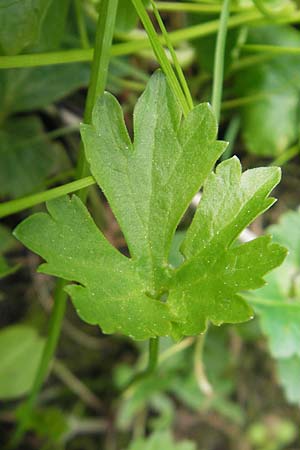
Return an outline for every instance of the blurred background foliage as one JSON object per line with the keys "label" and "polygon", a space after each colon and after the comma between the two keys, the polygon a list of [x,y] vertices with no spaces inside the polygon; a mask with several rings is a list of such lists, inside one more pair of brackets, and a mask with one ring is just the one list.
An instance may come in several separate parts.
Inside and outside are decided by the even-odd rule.
{"label": "blurred background foliage", "polygon": [[[162,338],[158,369],[155,373],[130,388],[126,387],[128,381],[145,363],[145,343],[136,344],[122,337],[102,335],[100,331],[81,322],[69,304],[56,358],[29,427],[29,431],[20,449],[67,450],[157,450],[275,450],[300,448],[299,422],[300,412],[300,214],[298,210],[300,186],[299,155],[300,105],[300,54],[250,53],[244,44],[263,44],[300,48],[300,32],[297,24],[282,24],[278,18],[297,14],[297,4],[283,0],[254,2],[242,0],[233,2],[231,18],[242,15],[247,18],[231,28],[227,39],[224,89],[219,137],[230,140],[230,146],[224,158],[237,153],[245,168],[271,164],[282,165],[283,180],[275,195],[280,199],[271,211],[252,225],[251,232],[259,235],[266,231],[291,251],[286,262],[268,277],[268,284],[254,293],[245,293],[255,312],[252,322],[237,326],[210,327],[206,337],[186,338],[181,343]],[[73,179],[80,140],[79,133],[89,76],[89,62],[0,70],[0,201],[4,202],[60,185]],[[4,219],[0,227],[0,446],[4,447],[22,411],[22,401],[30,389],[47,332],[48,317],[52,307],[53,278],[35,272],[39,259],[14,240],[10,231],[29,213],[25,211]],[[0,7],[0,68],[2,57],[23,54],[35,54],[90,47],[94,39],[99,4],[96,0],[2,0]],[[111,59],[107,89],[115,94],[122,103],[128,127],[132,128],[132,109],[151,72],[158,66],[150,49],[145,49]],[[211,94],[215,32],[189,40],[182,38],[176,45],[177,55],[186,75],[195,103],[210,100]],[[171,31],[212,23],[219,17],[221,2],[196,0],[192,3],[157,2],[167,28]],[[126,254],[126,243],[101,191],[92,186],[87,204],[97,224],[114,245]],[[132,4],[127,0],[119,0],[114,43],[137,41],[145,37]],[[171,258],[175,265],[180,261],[179,244],[195,210],[192,204],[184,218],[175,237]],[[280,13],[276,16],[263,15],[261,7]],[[32,211],[44,209],[41,204]]]}

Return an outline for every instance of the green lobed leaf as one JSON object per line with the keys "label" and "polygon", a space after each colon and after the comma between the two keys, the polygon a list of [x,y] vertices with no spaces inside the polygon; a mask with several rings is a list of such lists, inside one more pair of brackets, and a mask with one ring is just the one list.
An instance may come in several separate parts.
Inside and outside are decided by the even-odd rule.
{"label": "green lobed leaf", "polygon": [[[93,175],[106,196],[126,238],[131,258],[123,256],[107,242],[92,220],[85,207],[76,196],[54,200],[47,204],[49,214],[39,213],[28,218],[16,228],[15,235],[29,248],[42,256],[48,262],[40,267],[40,271],[80,283],[66,287],[79,314],[88,323],[99,324],[105,333],[121,332],[137,339],[167,335],[179,337],[204,331],[209,320],[216,324],[248,320],[253,312],[237,292],[262,286],[264,275],[283,261],[285,250],[265,236],[242,246],[231,245],[241,230],[275,201],[266,197],[280,179],[280,171],[276,168],[253,169],[242,174],[239,161],[233,158],[219,165],[215,174],[210,172],[226,144],[216,140],[217,128],[213,113],[207,104],[198,105],[183,120],[180,108],[162,73],[157,72],[151,79],[134,112],[134,143],[130,140],[124,121],[121,108],[113,96],[106,94],[99,99],[94,109],[92,125],[83,125],[82,134],[87,158]],[[191,199],[204,183],[203,197],[190,229],[187,233],[183,245],[184,262],[175,270],[169,263],[168,259],[175,230]]]}
{"label": "green lobed leaf", "polygon": [[216,141],[217,128],[213,112],[208,104],[199,105],[191,111],[185,120],[181,121],[181,110],[162,73],[157,72],[152,78],[136,106],[134,113],[134,143],[132,144],[125,126],[121,107],[113,96],[107,93],[99,100],[94,109],[92,126],[82,125],[82,138],[85,146],[86,154],[93,175],[103,190],[124,233],[132,257],[138,260],[140,270],[149,275],[149,292],[161,291],[160,284],[164,282],[165,276],[164,266],[166,266],[172,238],[178,223],[193,197],[225,148],[225,142]]}
{"label": "green lobed leaf", "polygon": [[1,0],[0,9],[0,46],[6,54],[16,54],[25,48],[34,43],[38,40],[41,25],[51,1],[52,0]]}
{"label": "green lobed leaf", "polygon": [[48,262],[40,267],[39,271],[80,283],[82,285],[70,285],[66,289],[71,296],[76,309],[80,317],[87,322],[93,324],[100,324],[102,329],[106,333],[113,333],[120,332],[138,339],[170,333],[170,315],[166,305],[151,298],[145,294],[145,289],[137,271],[137,266],[135,262],[127,258],[110,245],[96,226],[85,207],[77,197],[73,195],[72,199],[63,197],[47,203],[47,207],[50,215],[43,213],[34,214],[19,225],[16,231],[16,236],[32,250],[40,254]]}
{"label": "green lobed leaf", "polygon": [[39,337],[34,329],[30,327],[21,325],[15,325],[4,328],[0,332],[0,358],[1,362],[0,379],[0,398],[4,400],[16,398],[23,395],[29,391],[32,385],[44,346],[44,340]]}
{"label": "green lobed leaf", "polygon": [[239,246],[230,246],[243,229],[275,201],[267,196],[280,179],[280,170],[276,168],[262,168],[249,170],[242,174],[240,162],[234,157],[218,165],[216,172],[211,174],[204,185],[203,195],[193,221],[182,244],[182,251],[186,259],[185,263],[176,271],[172,281],[168,300],[172,312],[182,320],[174,326],[180,334],[196,334],[204,330],[208,319],[218,325],[224,322],[236,323],[247,320],[252,316],[251,309],[237,293],[245,290],[258,288],[264,284],[263,275],[281,263],[285,255],[283,248],[271,242],[270,238],[266,236]]}

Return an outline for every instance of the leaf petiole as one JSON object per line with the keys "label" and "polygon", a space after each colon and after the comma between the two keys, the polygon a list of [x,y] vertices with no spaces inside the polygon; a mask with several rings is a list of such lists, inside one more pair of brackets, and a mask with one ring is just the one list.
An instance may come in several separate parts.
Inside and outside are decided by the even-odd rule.
{"label": "leaf petiole", "polygon": [[13,200],[0,204],[0,218],[2,218],[16,213],[32,207],[49,200],[51,200],[62,196],[85,188],[96,183],[92,175],[84,178],[65,184],[61,186],[50,189],[18,199]]}
{"label": "leaf petiole", "polygon": [[146,378],[154,372],[158,364],[159,356],[159,338],[157,337],[155,338],[150,338],[149,341],[149,356],[148,363],[146,369],[140,372],[139,372],[132,377],[125,386],[124,388],[124,392],[126,393],[138,383],[142,380]]}

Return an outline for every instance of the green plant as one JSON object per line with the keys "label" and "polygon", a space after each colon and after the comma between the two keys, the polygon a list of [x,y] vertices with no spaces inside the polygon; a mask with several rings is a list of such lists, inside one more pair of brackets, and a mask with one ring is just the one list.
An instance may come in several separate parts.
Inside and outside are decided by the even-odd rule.
{"label": "green plant", "polygon": [[299,342],[300,338],[299,331],[300,310],[299,295],[299,254],[298,250],[299,244],[300,216],[299,212],[294,212],[290,211],[283,215],[279,224],[271,226],[268,231],[271,233],[275,241],[287,247],[289,251],[288,257],[282,266],[267,277],[268,283],[266,286],[259,289],[249,297],[251,303],[260,319],[261,326],[263,333],[267,336],[269,347],[271,354],[276,360],[279,379],[285,390],[287,397],[291,402],[300,404],[300,395],[298,378],[300,363]]}
{"label": "green plant", "polygon": [[[40,271],[80,283],[66,288],[80,317],[91,324],[99,324],[105,333],[120,332],[137,339],[169,335],[179,338],[185,335],[194,335],[205,331],[208,319],[216,324],[246,321],[252,316],[251,310],[237,294],[241,290],[258,288],[263,282],[262,275],[283,261],[285,251],[265,237],[231,249],[231,244],[251,221],[274,202],[266,197],[280,178],[277,168],[254,169],[241,175],[240,163],[234,158],[220,164],[215,174],[209,175],[213,166],[225,147],[224,143],[215,140],[216,126],[213,116],[207,105],[200,105],[194,108],[181,123],[180,108],[163,75],[156,73],[135,108],[135,138],[133,146],[125,129],[120,106],[109,93],[99,100],[94,110],[92,125],[82,126],[82,133],[86,154],[92,173],[107,197],[125,235],[132,259],[123,256],[110,246],[96,228],[84,207],[76,197],[59,199],[48,203],[49,216],[42,213],[30,217],[17,228],[15,234],[25,245],[42,256],[47,262]],[[192,198],[204,182],[204,193],[198,210],[182,245],[185,262],[174,271],[168,264],[168,254],[175,229]]]}
{"label": "green plant", "polygon": [[[299,21],[299,12],[283,2],[270,8],[257,0],[251,6],[233,5],[227,0],[222,4],[157,3],[132,0],[74,1],[35,1],[35,14],[31,14],[29,2],[5,2],[0,8],[0,68],[10,69],[0,73],[0,100],[3,106],[0,115],[0,198],[13,199],[0,205],[0,217],[10,216],[32,207],[37,209],[17,226],[14,232],[17,239],[44,260],[37,272],[57,277],[48,335],[44,342],[29,326],[8,326],[0,334],[0,352],[6,364],[6,372],[0,372],[0,397],[14,398],[30,393],[13,418],[18,422],[10,445],[17,447],[28,429],[49,440],[45,448],[64,448],[65,443],[84,429],[85,412],[76,408],[65,415],[55,407],[38,403],[40,390],[49,373],[62,327],[69,293],[76,311],[84,323],[99,326],[104,334],[121,334],[138,341],[149,340],[148,364],[143,357],[137,366],[120,365],[126,376],[117,386],[122,392],[118,417],[121,429],[129,430],[133,421],[135,437],[131,443],[118,443],[119,448],[146,449],[160,446],[183,449],[196,448],[191,442],[174,443],[169,430],[174,424],[174,402],[179,401],[195,412],[219,414],[238,426],[246,424],[246,414],[234,400],[234,384],[226,372],[236,366],[227,352],[229,327],[209,333],[204,347],[204,340],[210,325],[235,324],[249,321],[256,311],[269,338],[272,354],[279,359],[278,372],[292,402],[300,402],[296,379],[300,370],[297,345],[297,288],[293,270],[291,285],[279,305],[268,297],[274,281],[290,273],[290,256],[282,267],[267,275],[283,261],[290,243],[278,237],[275,226],[269,229],[275,237],[261,236],[247,243],[240,243],[241,232],[274,203],[270,194],[280,181],[281,173],[278,167],[251,168],[243,172],[238,157],[232,156],[234,140],[240,135],[248,152],[253,155],[279,156],[284,164],[298,152],[296,117],[298,112],[297,63],[290,54],[298,42],[297,30],[277,24]],[[60,106],[52,105],[89,83],[79,144],[76,140],[78,124],[67,126],[61,122]],[[81,382],[60,361],[54,360],[54,370],[83,403],[98,411],[99,403],[87,383]],[[181,57],[186,51],[186,41],[196,39],[203,74],[185,79]],[[15,248],[6,231],[0,228],[0,277],[12,275],[23,261],[19,254],[10,266],[3,255]],[[167,10],[194,13],[192,26],[168,33],[159,12]],[[118,224],[122,250],[105,228],[104,200],[108,202]],[[143,62],[138,71],[123,57],[132,53],[140,54]],[[188,207],[200,189],[201,201],[193,215]],[[207,352],[206,347],[227,357],[220,365]],[[25,360],[19,340],[35,355],[33,361]],[[159,416],[148,418],[148,429],[138,415],[147,415],[147,407]],[[106,85],[126,101],[126,110],[111,93],[104,92]],[[160,68],[149,78],[147,71],[153,64],[153,52]],[[183,348],[184,353],[166,364],[160,362],[168,353],[177,355]],[[245,437],[250,443],[257,431],[254,426]],[[148,438],[140,437],[143,428],[155,432]],[[89,418],[85,427],[92,430],[99,425]],[[189,45],[190,57],[196,67],[197,55]],[[265,54],[249,56],[244,52],[260,52],[262,41]],[[59,123],[58,129],[45,132],[51,122]],[[134,30],[139,18],[146,31]],[[6,354],[8,334],[13,358]],[[26,321],[35,323],[35,313],[31,311]],[[282,111],[273,107],[279,104],[288,114],[282,119]],[[292,442],[297,434],[291,433],[286,442]],[[45,200],[47,212],[38,211]],[[149,10],[156,21],[156,28],[150,19]],[[92,59],[91,72],[85,63]],[[99,187],[106,199],[98,195]],[[132,132],[130,114],[133,108]],[[208,15],[195,20],[203,12]],[[239,108],[232,116],[231,108]],[[15,26],[20,33],[11,33]],[[274,57],[277,52],[289,53]],[[143,94],[136,100],[136,91]],[[269,284],[264,288],[266,274]]]}

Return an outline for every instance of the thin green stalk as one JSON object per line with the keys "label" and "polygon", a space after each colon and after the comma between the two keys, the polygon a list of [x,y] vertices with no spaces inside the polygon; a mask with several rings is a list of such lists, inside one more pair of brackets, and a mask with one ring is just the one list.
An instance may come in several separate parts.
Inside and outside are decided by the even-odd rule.
{"label": "thin green stalk", "polygon": [[147,370],[150,373],[152,373],[155,369],[157,365],[158,361],[159,349],[159,338],[151,338],[149,342],[149,358]]}
{"label": "thin green stalk", "polygon": [[[222,9],[222,5],[217,3],[215,4],[202,4],[192,3],[162,2],[158,1],[160,2],[156,2],[156,6],[159,11],[168,11],[172,12],[176,11],[189,12],[209,14],[210,13],[220,13]],[[235,5],[230,6],[230,12],[240,12],[252,10],[253,12],[253,7],[243,7]]]}
{"label": "thin green stalk", "polygon": [[252,0],[255,6],[258,10],[260,12],[268,19],[274,22],[275,21],[281,16],[284,15],[285,10],[287,10],[287,6],[284,6],[279,9],[272,9],[266,6],[266,2],[263,0]]}
{"label": "thin green stalk", "polygon": [[254,66],[263,62],[269,61],[270,60],[276,56],[276,54],[268,53],[263,53],[261,54],[256,54],[241,58],[232,64],[230,71],[232,73],[242,70],[246,68]]}
{"label": "thin green stalk", "polygon": [[75,9],[76,13],[77,25],[81,41],[82,47],[86,49],[88,49],[90,46],[88,34],[87,32],[85,20],[83,7],[82,0],[75,0]]}
{"label": "thin green stalk", "polygon": [[56,287],[55,300],[49,324],[49,332],[39,366],[35,376],[33,387],[27,400],[22,409],[21,415],[21,419],[11,442],[11,446],[14,448],[19,444],[26,430],[30,420],[31,412],[34,406],[38,394],[49,371],[49,366],[54,354],[60,334],[61,324],[65,313],[67,296],[63,289],[64,284],[64,280],[59,280]]}
{"label": "thin green stalk", "polygon": [[[218,31],[220,24],[219,18],[211,21],[182,29],[170,32],[169,37],[172,44],[176,44],[186,40],[190,40],[214,34]],[[119,56],[134,53],[149,48],[149,43],[147,39],[141,39],[132,42],[128,42],[115,45],[112,49],[113,56]],[[244,24],[248,24],[252,22],[261,23],[262,15],[256,11],[251,11],[246,13],[236,14],[229,19],[228,28],[234,28]],[[300,20],[300,13],[297,18],[293,15],[293,21],[297,21],[296,19]],[[158,38],[164,43],[163,35]],[[1,67],[1,58],[0,60],[0,69]]]}
{"label": "thin green stalk", "polygon": [[173,63],[182,89],[185,95],[188,106],[191,111],[194,105],[190,91],[185,77],[177,57],[177,55],[169,38],[169,35],[165,27],[158,10],[153,0],[151,0],[151,3],[153,10],[155,16],[159,26],[168,48],[172,57]]}
{"label": "thin green stalk", "polygon": [[240,124],[241,120],[239,115],[235,115],[231,120],[225,134],[224,139],[224,140],[229,143],[224,153],[222,154],[221,159],[222,161],[228,159],[232,155],[235,142],[240,128]]}
{"label": "thin green stalk", "polygon": [[199,335],[196,339],[194,353],[194,371],[197,383],[200,390],[204,395],[209,396],[213,396],[213,390],[211,385],[207,378],[203,361],[203,353],[205,340],[207,332]]}
{"label": "thin green stalk", "polygon": [[220,25],[217,37],[215,53],[214,66],[213,80],[212,101],[212,107],[216,116],[217,121],[219,124],[221,105],[223,88],[224,68],[224,62],[226,42],[228,23],[229,14],[230,0],[224,0],[224,1],[220,18]]}
{"label": "thin green stalk", "polygon": [[[102,0],[101,5],[101,10],[99,13],[99,17],[96,32],[95,45],[90,83],[87,96],[84,115],[84,122],[89,124],[92,120],[92,113],[95,102],[98,96],[103,93],[106,86],[109,63],[111,56],[110,51],[112,43],[118,0]],[[83,147],[81,144],[77,172],[77,179],[88,175],[89,171],[86,162]],[[83,200],[85,199],[87,194],[83,189],[79,194],[79,197]]]}
{"label": "thin green stalk", "polygon": [[45,187],[49,187],[48,188],[60,182],[60,183],[69,179],[74,179],[75,174],[75,170],[73,168],[61,172],[45,180]]}
{"label": "thin green stalk", "polygon": [[126,60],[119,58],[113,58],[111,61],[111,67],[114,67],[118,70],[124,71],[129,75],[133,77],[138,81],[147,83],[149,80],[149,75],[141,68],[137,67],[137,66],[132,64],[132,62],[126,62]]}
{"label": "thin green stalk", "polygon": [[[75,49],[63,51],[35,54],[31,54],[12,56],[0,56],[0,69],[34,67],[48,65],[62,64],[91,61],[93,57],[93,49]],[[219,28],[219,19],[215,20],[171,32],[169,34],[170,41],[174,44],[178,43],[184,40],[190,40],[216,33]],[[131,42],[127,42],[111,46],[111,56],[119,56],[133,54],[145,49],[148,49],[151,45],[148,38],[143,38]],[[244,13],[236,14],[229,19],[228,24],[228,28],[234,28],[244,24],[257,23],[266,23],[259,12],[255,11],[250,11]],[[280,23],[296,23],[300,21],[300,11],[287,18],[281,19]],[[159,39],[164,43],[164,39],[160,36]]]}
{"label": "thin green stalk", "polygon": [[279,46],[277,45],[266,45],[250,44],[246,44],[248,45],[243,45],[241,48],[242,50],[248,52],[272,54],[276,55],[285,54],[289,55],[300,54],[300,48],[298,47]]}
{"label": "thin green stalk", "polygon": [[[101,9],[97,26],[94,57],[92,65],[91,78],[87,98],[85,110],[84,119],[87,123],[91,123],[92,112],[97,96],[104,91],[107,75],[109,60],[109,50],[111,45],[113,33],[118,0],[103,0],[101,4]],[[25,404],[23,411],[23,415],[19,423],[13,439],[13,445],[16,446],[21,440],[24,434],[39,392],[48,373],[50,364],[54,355],[62,326],[67,297],[64,290],[65,280],[58,280],[54,300],[54,307],[51,315],[49,327],[49,332],[39,367],[38,368],[31,392]],[[82,177],[86,169],[82,155],[78,165],[78,176]],[[72,184],[84,181],[93,185],[94,181],[92,177],[88,177],[85,179],[77,180]],[[56,189],[64,189],[67,185]],[[84,201],[85,195],[81,194]],[[83,187],[81,186],[81,193]]]}
{"label": "thin green stalk", "polygon": [[180,352],[191,346],[195,341],[195,337],[191,336],[184,339],[178,343],[174,344],[159,355],[159,364],[162,364],[163,362],[179,352]]}
{"label": "thin green stalk", "polygon": [[125,386],[124,390],[125,396],[140,380],[144,379],[150,375],[154,372],[157,366],[159,358],[159,338],[157,337],[155,338],[150,338],[149,341],[149,354],[148,363],[146,369],[134,375]]}
{"label": "thin green stalk", "polygon": [[282,89],[278,89],[271,92],[258,94],[251,95],[238,98],[230,100],[227,100],[222,103],[222,110],[229,110],[234,108],[238,108],[245,105],[257,102],[257,101],[265,99],[278,92],[282,91]]}
{"label": "thin green stalk", "polygon": [[53,373],[73,392],[81,399],[84,404],[97,411],[101,410],[102,404],[99,398],[76,376],[60,361],[54,358],[53,365]]}
{"label": "thin green stalk", "polygon": [[273,160],[270,166],[282,166],[295,157],[300,155],[300,148],[299,144],[297,144],[293,146],[284,151],[283,153]]}
{"label": "thin green stalk", "polygon": [[[41,138],[42,140],[44,135],[46,137],[44,138],[53,139],[57,139],[57,138],[65,136],[69,134],[79,132],[79,125],[68,125],[70,126],[61,127],[49,132],[45,133]],[[36,138],[39,139],[40,139],[40,137]]]}
{"label": "thin green stalk", "polygon": [[101,5],[101,10],[99,14],[99,20],[97,26],[91,77],[87,97],[84,115],[84,123],[91,123],[92,117],[92,111],[97,97],[104,92],[107,80],[108,69],[111,55],[111,51],[118,0],[102,0]]}
{"label": "thin green stalk", "polygon": [[26,197],[14,200],[9,201],[5,203],[0,204],[0,218],[2,218],[22,211],[37,205],[46,201],[54,199],[73,192],[79,191],[83,189],[96,183],[93,177],[89,176],[69,183],[64,184],[64,185],[31,195]]}
{"label": "thin green stalk", "polygon": [[93,49],[74,49],[70,50],[60,51],[54,52],[40,53],[19,55],[13,56],[0,56],[0,69],[22,68],[55,65],[72,63],[83,62],[88,62],[92,60],[93,56]]}
{"label": "thin green stalk", "polygon": [[[220,117],[221,105],[223,88],[224,68],[225,51],[229,16],[230,0],[224,0],[220,17],[220,25],[217,37],[214,60],[213,84],[212,95],[212,107],[216,117],[217,122],[219,125]],[[203,358],[203,352],[205,339],[207,334],[207,329],[203,334],[199,335],[196,339],[194,355],[194,373],[200,390],[207,396],[213,396],[213,389],[207,378]]]}
{"label": "thin green stalk", "polygon": [[[165,74],[174,93],[178,99],[181,105],[183,111],[185,115],[189,112],[189,106],[180,84],[168,59],[166,55],[160,39],[149,17],[146,9],[142,1],[143,0],[131,0],[141,20],[146,31],[153,50],[159,63],[163,70]],[[136,42],[138,45],[139,41]]]}
{"label": "thin green stalk", "polygon": [[139,93],[143,91],[145,89],[146,83],[136,82],[138,81],[126,80],[124,79],[111,74],[110,75],[110,82],[124,89],[128,89],[134,92],[138,92]]}

